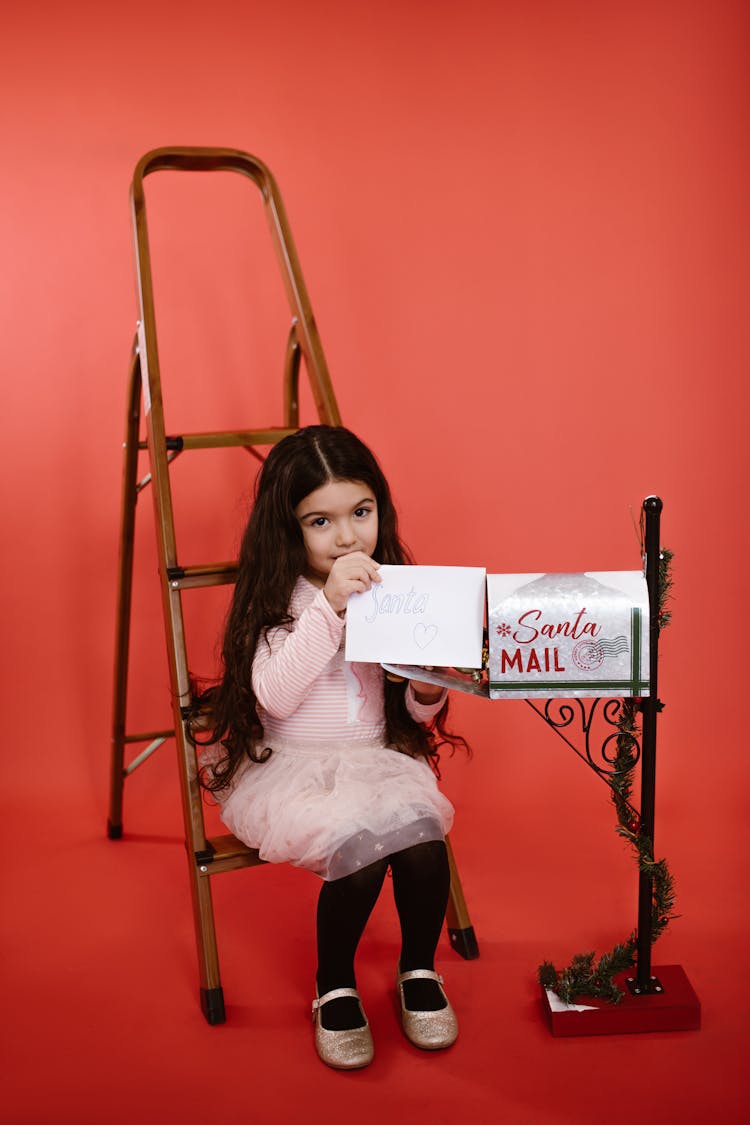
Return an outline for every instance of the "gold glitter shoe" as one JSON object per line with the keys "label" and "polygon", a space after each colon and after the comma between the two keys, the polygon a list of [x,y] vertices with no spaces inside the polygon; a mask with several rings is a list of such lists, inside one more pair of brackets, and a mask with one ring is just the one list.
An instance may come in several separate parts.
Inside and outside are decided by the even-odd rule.
{"label": "gold glitter shoe", "polygon": [[[320,1059],[328,1066],[339,1069],[353,1069],[365,1067],[371,1063],[374,1053],[374,1048],[370,1028],[363,1010],[358,992],[352,988],[340,988],[328,992],[313,1001],[312,1012],[315,1028],[315,1045]],[[363,1027],[343,1030],[330,1030],[322,1027],[321,1014],[322,1006],[330,1000],[347,996],[353,997],[357,999],[365,1023]]]}
{"label": "gold glitter shoe", "polygon": [[[402,1026],[405,1035],[416,1046],[423,1049],[431,1050],[449,1047],[455,1042],[458,1034],[458,1025],[455,1013],[452,1008],[442,987],[443,977],[431,970],[415,970],[397,974],[397,989],[400,997]],[[434,980],[446,1001],[446,1007],[438,1010],[411,1010],[406,1007],[404,993],[403,982],[411,979],[427,979]]]}

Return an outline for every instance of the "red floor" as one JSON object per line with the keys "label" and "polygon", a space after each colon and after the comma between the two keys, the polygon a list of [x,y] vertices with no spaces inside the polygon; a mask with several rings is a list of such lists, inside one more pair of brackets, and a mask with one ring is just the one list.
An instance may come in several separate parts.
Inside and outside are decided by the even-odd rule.
{"label": "red floor", "polygon": [[[511,805],[492,816],[479,796],[452,836],[482,954],[477,961],[463,962],[443,942],[439,963],[462,1025],[455,1048],[432,1056],[407,1044],[397,1024],[392,985],[397,937],[392,902],[381,899],[362,946],[358,979],[376,1039],[376,1059],[369,1069],[347,1075],[325,1069],[314,1053],[308,1014],[313,974],[312,923],[317,881],[305,872],[269,867],[219,876],[213,882],[228,1019],[224,1026],[209,1027],[198,1010],[192,929],[170,758],[155,766],[148,786],[137,774],[126,797],[126,837],[115,843],[104,838],[105,797],[87,803],[29,813],[20,809],[17,795],[2,819],[11,845],[6,855],[6,913],[2,1121],[12,1125],[107,1125],[215,1121],[383,1122],[391,1115],[398,1121],[548,1123],[710,1122],[722,1125],[748,1120],[748,988],[739,970],[747,953],[744,906],[713,871],[713,858],[693,851],[679,817],[666,816],[685,915],[660,942],[654,964],[682,963],[703,1004],[703,1028],[696,1031],[555,1040],[541,1019],[534,981],[535,966],[546,956],[561,961],[590,944],[601,948],[625,935],[634,888],[628,859],[617,841],[597,831],[611,819],[609,809],[592,800],[588,777],[566,794],[567,829],[544,859],[532,844],[551,807]],[[470,782],[478,794],[491,768],[487,754],[470,763],[447,763],[446,787],[456,799]]]}

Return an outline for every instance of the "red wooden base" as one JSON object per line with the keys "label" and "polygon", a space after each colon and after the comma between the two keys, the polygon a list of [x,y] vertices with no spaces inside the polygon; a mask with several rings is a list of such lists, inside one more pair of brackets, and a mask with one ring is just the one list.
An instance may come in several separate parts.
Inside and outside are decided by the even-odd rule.
{"label": "red wooden base", "polygon": [[626,992],[621,1004],[613,1005],[596,999],[578,998],[579,1003],[592,1005],[591,1009],[582,1012],[576,1011],[552,1012],[546,992],[542,988],[542,1008],[552,1034],[559,1037],[661,1031],[695,1030],[700,1027],[700,1002],[681,966],[672,965],[652,968],[652,973],[662,985],[662,993],[637,996],[632,996],[625,983],[626,973],[617,979],[617,984]]}

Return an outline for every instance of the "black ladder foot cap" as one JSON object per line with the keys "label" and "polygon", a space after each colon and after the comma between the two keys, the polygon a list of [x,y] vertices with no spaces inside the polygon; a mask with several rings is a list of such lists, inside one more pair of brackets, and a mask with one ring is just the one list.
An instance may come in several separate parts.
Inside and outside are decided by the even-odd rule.
{"label": "black ladder foot cap", "polygon": [[223,991],[221,987],[209,989],[200,988],[200,1000],[203,1013],[207,1021],[211,1025],[216,1025],[225,1022],[226,1017],[224,1004]]}
{"label": "black ladder foot cap", "polygon": [[454,950],[465,959],[469,960],[479,958],[479,950],[473,926],[470,926],[464,929],[454,929],[449,927],[448,932],[451,945]]}
{"label": "black ladder foot cap", "polygon": [[122,838],[123,829],[122,824],[115,824],[110,820],[108,818],[107,825],[107,834],[109,839],[117,840]]}

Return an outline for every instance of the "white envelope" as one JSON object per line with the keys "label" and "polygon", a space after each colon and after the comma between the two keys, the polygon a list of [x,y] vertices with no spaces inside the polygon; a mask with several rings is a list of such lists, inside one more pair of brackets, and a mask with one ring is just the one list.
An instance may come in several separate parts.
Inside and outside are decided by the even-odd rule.
{"label": "white envelope", "polygon": [[480,567],[412,566],[383,565],[380,569],[381,583],[374,583],[369,591],[351,596],[347,605],[345,657],[353,661],[477,668],[481,666],[486,585],[486,570]]}

